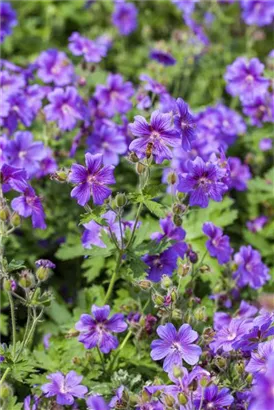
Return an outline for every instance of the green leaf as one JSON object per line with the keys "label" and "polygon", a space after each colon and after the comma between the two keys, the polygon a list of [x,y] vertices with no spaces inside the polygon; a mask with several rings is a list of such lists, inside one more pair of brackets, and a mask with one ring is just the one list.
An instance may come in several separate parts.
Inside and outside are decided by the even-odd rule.
{"label": "green leaf", "polygon": [[164,218],[166,215],[166,213],[162,205],[161,204],[151,200],[145,200],[144,202],[145,206],[149,209],[150,212],[154,214],[158,217],[160,218]]}
{"label": "green leaf", "polygon": [[26,267],[23,260],[18,260],[12,259],[10,263],[9,261],[8,267],[8,271],[10,272],[22,269]]}
{"label": "green leaf", "polygon": [[104,266],[105,258],[101,256],[96,256],[98,257],[90,257],[87,259],[85,259],[81,266],[84,271],[83,275],[87,280],[88,283],[90,283],[100,275],[101,270]]}
{"label": "green leaf", "polygon": [[91,211],[80,216],[80,224],[82,225],[91,221],[92,220],[98,224],[103,226],[107,226],[108,225],[106,221],[101,215],[105,213],[106,211],[105,207],[98,207]]}

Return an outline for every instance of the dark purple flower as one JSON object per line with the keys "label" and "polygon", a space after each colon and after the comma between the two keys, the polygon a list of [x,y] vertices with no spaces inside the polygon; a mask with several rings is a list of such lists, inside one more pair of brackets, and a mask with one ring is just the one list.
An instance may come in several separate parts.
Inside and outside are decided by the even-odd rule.
{"label": "dark purple flower", "polygon": [[115,124],[110,121],[106,122],[96,121],[94,125],[94,129],[93,133],[89,135],[87,142],[88,146],[88,151],[94,154],[97,153],[101,153],[103,156],[103,161],[104,165],[117,165],[119,162],[119,154],[124,154],[127,150],[127,146],[125,136],[119,129]]}
{"label": "dark purple flower", "polygon": [[33,136],[31,132],[27,131],[19,131],[14,134],[14,140],[10,140],[7,146],[7,153],[9,160],[10,165],[19,168],[23,168],[27,173],[29,177],[33,177],[39,169],[39,162],[45,157],[46,153],[45,148],[43,143],[39,141],[33,141]]}
{"label": "dark purple flower", "polygon": [[232,63],[234,64],[228,66],[225,76],[225,79],[227,83],[227,91],[233,96],[239,96],[242,102],[249,102],[262,95],[267,91],[269,84],[269,80],[263,77],[262,74],[264,69],[264,65],[256,58],[249,60],[243,57],[239,57]]}
{"label": "dark purple flower", "polygon": [[83,55],[85,61],[95,63],[99,63],[107,54],[108,49],[106,45],[101,42],[97,40],[94,41],[82,36],[77,32],[74,32],[69,38],[69,48],[73,55],[78,56]]}
{"label": "dark purple flower", "polygon": [[93,395],[89,397],[88,398],[86,401],[88,408],[88,410],[107,410],[111,409],[109,407],[104,400],[102,396],[98,395]]}
{"label": "dark purple flower", "polygon": [[174,147],[179,146],[181,141],[178,132],[172,127],[170,114],[162,114],[158,111],[154,111],[151,116],[151,122],[149,125],[144,117],[138,115],[134,117],[135,122],[129,125],[130,130],[134,136],[138,137],[130,144],[129,149],[136,153],[139,157],[145,157],[148,147],[148,143],[151,147],[152,153],[156,163],[160,163],[167,159],[172,159],[172,152],[170,151],[169,146]]}
{"label": "dark purple flower", "polygon": [[270,279],[267,266],[263,264],[260,253],[249,245],[247,246],[242,246],[239,252],[235,254],[234,259],[235,262],[238,267],[236,271],[234,272],[233,277],[236,281],[239,287],[249,286],[254,289],[258,289],[264,285],[266,281]]}
{"label": "dark purple flower", "polygon": [[185,14],[184,17],[185,24],[190,28],[193,33],[202,44],[207,47],[210,43],[209,39],[204,30],[203,26],[199,24],[189,15]]}
{"label": "dark purple flower", "polygon": [[10,188],[21,191],[20,190],[22,184],[26,183],[27,175],[24,169],[19,169],[11,166],[7,164],[3,164],[0,170],[0,176],[1,182],[3,185],[3,191],[6,192],[10,190]]}
{"label": "dark purple flower", "polygon": [[167,274],[165,275],[171,276],[177,266],[178,253],[171,247],[158,255],[145,255],[142,259],[148,266],[147,272],[148,274],[147,279],[151,280],[155,282],[160,282],[162,275]]}
{"label": "dark purple flower", "polygon": [[249,333],[245,334],[240,340],[233,344],[233,346],[235,350],[239,349],[243,351],[244,352],[249,352],[258,348],[259,344],[266,341],[268,337],[274,335],[274,329],[272,320],[268,320],[260,326],[256,326],[256,317],[253,322],[254,328],[250,329]]}
{"label": "dark purple flower", "polygon": [[1,2],[0,7],[0,43],[4,42],[5,37],[11,34],[12,32],[12,28],[17,25],[16,13],[9,3],[7,2]]}
{"label": "dark purple flower", "polygon": [[83,118],[82,100],[78,94],[76,88],[69,86],[64,89],[58,88],[48,94],[48,99],[50,102],[50,104],[45,106],[44,109],[47,121],[57,121],[58,125],[61,130],[69,130],[73,129],[77,122],[77,120],[82,120]]}
{"label": "dark purple flower", "polygon": [[250,330],[252,326],[252,322],[250,319],[240,318],[233,318],[227,325],[223,324],[223,326],[218,329],[215,334],[214,339],[210,344],[211,349],[216,353],[221,348],[224,352],[228,352],[234,349],[234,344],[241,339],[243,335],[244,335]]}
{"label": "dark purple flower", "polygon": [[36,261],[35,264],[38,267],[42,267],[52,269],[53,269],[57,266],[54,263],[49,260],[45,259],[40,259]]}
{"label": "dark purple flower", "polygon": [[250,25],[254,25],[263,26],[271,24],[273,20],[274,16],[274,0],[241,0],[242,17],[246,24]]}
{"label": "dark purple flower", "polygon": [[45,216],[41,200],[36,194],[33,188],[25,182],[22,182],[19,187],[18,182],[16,187],[13,188],[22,193],[22,195],[12,200],[11,205],[12,209],[17,212],[21,216],[26,218],[30,216],[32,217],[32,224],[34,228],[45,229],[46,225],[44,220]]}
{"label": "dark purple flower", "polygon": [[166,87],[153,79],[146,74],[141,74],[140,77],[139,77],[141,81],[145,81],[146,83],[144,87],[144,88],[146,91],[150,91],[155,94],[160,95],[168,93]]}
{"label": "dark purple flower", "polygon": [[196,126],[196,121],[194,117],[190,114],[188,104],[185,103],[183,99],[179,98],[176,101],[177,108],[176,112],[174,116],[174,126],[179,132],[182,139],[182,146],[185,151],[190,151],[192,146],[192,141],[195,140],[196,136],[195,130]]}
{"label": "dark purple flower", "polygon": [[266,223],[268,222],[268,218],[265,216],[260,216],[258,217],[253,219],[247,222],[246,225],[249,231],[253,232],[254,233],[261,231]]}
{"label": "dark purple flower", "polygon": [[263,151],[267,151],[272,149],[273,142],[272,139],[268,138],[264,138],[260,141],[259,146],[260,150]]}
{"label": "dark purple flower", "polygon": [[176,59],[169,53],[159,49],[152,49],[150,52],[150,58],[164,65],[165,66],[171,66],[176,64]]}
{"label": "dark purple flower", "polygon": [[180,327],[178,332],[172,323],[167,323],[166,325],[157,327],[157,333],[161,339],[154,340],[151,345],[151,356],[153,360],[160,360],[165,358],[163,365],[163,369],[166,371],[172,370],[173,366],[180,366],[183,360],[190,365],[193,365],[197,363],[202,352],[201,348],[197,345],[193,343],[198,339],[198,333],[192,329],[190,325],[184,324]]}
{"label": "dark purple flower", "polygon": [[198,205],[203,208],[207,208],[210,198],[214,200],[220,202],[224,193],[227,191],[228,187],[222,180],[225,174],[225,170],[210,162],[206,163],[198,156],[194,161],[188,161],[188,172],[180,176],[178,187],[178,190],[190,194],[190,198],[189,202],[190,206]]}
{"label": "dark purple flower", "polygon": [[230,241],[228,236],[223,234],[222,229],[216,226],[211,222],[207,222],[203,224],[203,232],[210,238],[206,243],[207,249],[210,255],[218,260],[219,264],[224,264],[228,262],[233,251],[230,245]]}
{"label": "dark purple flower", "polygon": [[56,403],[62,405],[72,405],[76,399],[73,398],[83,398],[88,391],[87,387],[79,384],[83,380],[83,376],[78,375],[75,371],[71,371],[66,375],[58,371],[47,376],[50,382],[41,386],[41,390],[42,390],[46,397],[52,397],[56,396]]}
{"label": "dark purple flower", "polygon": [[273,389],[274,383],[274,355],[273,353],[267,358],[267,362],[265,365],[266,370],[264,374],[258,372],[255,376],[255,381],[253,385],[252,392],[252,397],[251,402],[247,410],[272,410],[274,407],[274,393]]}
{"label": "dark purple flower", "polygon": [[98,205],[102,205],[105,199],[109,197],[112,191],[105,185],[113,184],[116,182],[113,174],[114,166],[108,166],[102,167],[103,158],[101,154],[92,155],[88,152],[85,156],[86,167],[78,164],[72,164],[71,171],[69,178],[70,182],[76,184],[71,193],[72,197],[77,199],[78,204],[82,206],[86,205],[92,195],[94,204]]}
{"label": "dark purple flower", "polygon": [[246,367],[245,370],[250,373],[259,373],[257,372],[265,373],[267,369],[267,361],[270,356],[274,354],[274,339],[267,341],[258,345],[258,350],[254,352],[251,352],[251,358]]}
{"label": "dark purple flower", "polygon": [[240,159],[236,157],[228,157],[228,162],[230,170],[230,179],[229,188],[231,189],[233,188],[239,191],[243,191],[247,189],[247,183],[250,178],[251,180],[251,173],[248,165],[244,164],[242,164]]}
{"label": "dark purple flower", "polygon": [[112,22],[114,26],[116,26],[119,31],[120,35],[127,36],[131,33],[136,30],[137,26],[137,19],[138,11],[135,5],[132,3],[116,2],[114,11],[112,15]]}
{"label": "dark purple flower", "polygon": [[100,110],[108,117],[113,117],[116,113],[123,114],[130,110],[132,106],[130,99],[134,93],[134,89],[131,82],[124,82],[123,77],[119,74],[109,74],[107,80],[107,85],[97,85],[94,96],[97,98]]}
{"label": "dark purple flower", "polygon": [[[196,409],[205,409],[224,410],[233,403],[234,399],[230,392],[228,388],[223,388],[219,390],[217,386],[213,384],[205,388],[203,397],[201,396],[194,400],[194,403],[196,407]],[[202,408],[201,405],[201,401],[202,403]]]}
{"label": "dark purple flower", "polygon": [[83,343],[86,349],[91,349],[97,346],[102,352],[106,354],[117,348],[119,343],[117,338],[111,332],[118,333],[124,332],[127,328],[127,325],[122,314],[118,313],[113,315],[109,320],[108,318],[110,311],[110,306],[107,305],[100,307],[93,305],[91,311],[93,316],[86,314],[82,314],[79,321],[76,323],[75,328],[80,331],[79,342]]}
{"label": "dark purple flower", "polygon": [[49,49],[41,53],[36,62],[38,68],[37,75],[44,83],[49,83],[53,82],[56,86],[62,86],[70,84],[73,80],[74,76],[74,69],[66,54],[55,49]]}

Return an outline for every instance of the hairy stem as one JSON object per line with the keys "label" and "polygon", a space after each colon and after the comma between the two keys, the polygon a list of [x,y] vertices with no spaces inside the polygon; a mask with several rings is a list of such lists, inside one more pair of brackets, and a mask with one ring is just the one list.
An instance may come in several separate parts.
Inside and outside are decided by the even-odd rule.
{"label": "hairy stem", "polygon": [[132,334],[132,333],[131,329],[127,334],[123,341],[116,352],[115,353],[109,367],[108,371],[110,374],[115,364],[117,359],[118,359],[120,353],[125,346]]}
{"label": "hairy stem", "polygon": [[110,282],[109,285],[104,301],[104,305],[107,303],[110,298],[112,294],[113,289],[121,264],[123,255],[123,251],[121,249],[120,251],[117,260],[116,266]]}
{"label": "hairy stem", "polygon": [[14,360],[16,349],[16,324],[15,315],[14,304],[13,299],[10,292],[7,292],[9,300],[11,315],[12,334],[12,354]]}
{"label": "hairy stem", "polygon": [[0,381],[0,385],[2,385],[8,375],[8,374],[11,370],[11,369],[9,366],[5,371]]}

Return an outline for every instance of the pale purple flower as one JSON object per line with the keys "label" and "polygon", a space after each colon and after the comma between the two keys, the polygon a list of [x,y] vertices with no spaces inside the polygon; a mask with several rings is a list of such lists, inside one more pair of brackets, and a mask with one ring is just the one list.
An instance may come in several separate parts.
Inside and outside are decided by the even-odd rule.
{"label": "pale purple flower", "polygon": [[246,334],[252,327],[252,322],[250,319],[240,318],[233,318],[227,325],[223,324],[224,325],[217,330],[214,339],[210,344],[211,349],[216,353],[221,348],[224,352],[228,352],[234,349],[233,344],[240,340],[242,336]]}
{"label": "pale purple flower", "polygon": [[166,371],[170,371],[175,366],[180,366],[183,360],[190,365],[193,365],[197,363],[202,352],[201,348],[197,345],[193,343],[198,339],[198,333],[192,329],[190,325],[184,324],[180,327],[178,332],[172,323],[166,323],[168,324],[159,326],[156,331],[160,339],[154,340],[151,345],[151,356],[153,360],[159,360],[164,359],[163,368]]}
{"label": "pale purple flower", "polygon": [[[204,408],[203,409],[225,410],[233,403],[234,399],[230,392],[228,388],[223,388],[219,390],[217,386],[213,384],[205,388],[203,397],[200,395],[194,400],[195,408],[198,409]],[[201,402],[204,403],[201,408]]]}
{"label": "pale purple flower", "polygon": [[64,89],[58,88],[48,94],[48,99],[50,103],[44,107],[44,111],[46,116],[47,121],[56,121],[58,125],[61,130],[69,130],[73,129],[76,124],[78,120],[82,120],[83,118],[82,100],[78,94],[76,88],[69,86]]}
{"label": "pale purple flower", "polygon": [[247,221],[246,225],[249,231],[253,232],[254,233],[261,231],[266,223],[268,222],[268,218],[267,217],[262,215],[249,221]]}
{"label": "pale purple flower", "polygon": [[41,53],[36,61],[38,70],[36,75],[45,83],[53,83],[57,86],[63,86],[72,83],[74,76],[74,69],[66,54],[56,49],[49,49]]}
{"label": "pale purple flower", "polygon": [[171,66],[176,64],[176,59],[169,53],[159,49],[153,49],[150,51],[150,55],[149,55],[151,59],[156,61],[160,63],[165,66]]}
{"label": "pale purple flower", "polygon": [[274,407],[274,392],[273,388],[274,384],[274,355],[273,353],[267,358],[267,362],[265,365],[266,370],[264,374],[262,373],[256,373],[255,377],[255,381],[253,385],[251,403],[247,410],[272,410]]}
{"label": "pale purple flower", "polygon": [[73,55],[78,56],[83,56],[86,62],[99,63],[107,54],[108,49],[106,45],[101,41],[95,40],[91,40],[85,37],[81,36],[78,32],[74,32],[69,38],[69,48]]}
{"label": "pale purple flower", "polygon": [[32,123],[34,119],[35,115],[29,101],[26,97],[26,94],[22,91],[20,91],[15,94],[13,94],[7,97],[3,96],[0,107],[0,122],[3,127],[8,129],[10,134],[11,134],[17,129],[19,121],[26,127],[29,127]]}
{"label": "pale purple flower", "polygon": [[166,87],[162,84],[153,79],[149,76],[146,74],[141,74],[139,78],[141,79],[139,80],[146,82],[144,88],[146,91],[150,91],[155,94],[160,95],[168,93]]}
{"label": "pale purple flower", "polygon": [[16,13],[9,3],[7,2],[1,2],[0,5],[0,43],[4,42],[5,37],[11,34],[12,32],[12,28],[17,25],[17,22]]}
{"label": "pale purple flower", "polygon": [[182,146],[185,151],[190,151],[192,146],[192,141],[195,140],[196,136],[195,130],[196,126],[196,121],[189,111],[188,104],[184,102],[184,100],[179,97],[176,101],[177,108],[176,112],[174,116],[174,126],[179,132],[182,139]]}
{"label": "pale purple flower", "polygon": [[228,236],[223,234],[222,229],[216,226],[211,222],[207,222],[203,224],[203,232],[210,238],[206,243],[207,249],[211,257],[217,258],[219,264],[224,264],[228,262],[233,251],[233,250],[230,246],[230,241]]}
{"label": "pale purple flower", "polygon": [[16,73],[10,72],[6,70],[4,70],[0,72],[0,82],[1,90],[5,96],[9,96],[15,93],[21,89],[25,87],[26,83],[24,76],[20,73]]}
{"label": "pale purple flower", "polygon": [[26,183],[27,177],[26,171],[23,169],[16,168],[8,164],[4,163],[0,169],[0,174],[1,182],[3,185],[3,192],[9,191],[11,187],[12,188],[20,191],[22,184]]}
{"label": "pale purple flower", "polygon": [[230,157],[229,156],[228,161],[230,172],[230,179],[229,188],[231,189],[233,188],[239,191],[243,191],[247,189],[247,184],[248,180],[252,177],[249,166],[245,164],[242,164],[240,159],[236,157]]}
{"label": "pale purple flower", "polygon": [[117,348],[119,343],[117,338],[111,333],[119,333],[123,332],[127,329],[127,325],[122,314],[119,313],[115,314],[108,319],[110,312],[110,306],[107,305],[100,307],[93,305],[91,309],[92,315],[82,314],[79,321],[76,323],[75,327],[80,333],[79,342],[83,343],[86,349],[91,349],[97,346],[102,352],[106,354]]}
{"label": "pale purple flower", "polygon": [[33,141],[33,136],[31,132],[27,131],[19,131],[14,134],[14,139],[9,141],[6,149],[7,155],[9,159],[9,164],[15,167],[25,169],[29,177],[33,177],[39,169],[39,164],[41,160],[45,157],[46,151],[44,145],[41,141]]}
{"label": "pale purple flower", "polygon": [[251,352],[251,358],[246,367],[245,370],[250,373],[265,373],[267,369],[267,361],[270,356],[274,354],[274,339],[267,341],[258,345],[258,347],[257,351],[253,352]]}
{"label": "pale purple flower", "polygon": [[108,117],[113,117],[116,113],[123,114],[127,112],[132,108],[132,104],[130,100],[134,93],[134,89],[132,83],[123,81],[123,77],[119,74],[109,74],[107,80],[107,85],[97,85],[94,96],[98,101],[98,108]]}
{"label": "pale purple flower", "polygon": [[38,267],[42,267],[50,269],[53,269],[57,266],[54,263],[49,260],[45,259],[40,259],[36,261],[35,264]]}
{"label": "pale purple flower", "polygon": [[243,104],[243,110],[244,114],[250,117],[251,124],[258,127],[262,127],[263,123],[267,122],[274,123],[274,93],[267,92],[262,95],[258,96],[253,100]]}
{"label": "pale purple flower", "polygon": [[56,403],[62,405],[73,405],[75,398],[83,398],[88,391],[87,387],[80,384],[83,378],[83,376],[78,375],[75,371],[71,371],[66,375],[58,371],[47,376],[50,382],[41,386],[41,389],[45,395],[45,397],[56,397]]}
{"label": "pale purple flower", "polygon": [[249,286],[254,289],[258,289],[264,285],[270,278],[270,276],[268,273],[269,270],[266,265],[262,262],[260,253],[249,245],[247,246],[242,246],[239,252],[235,254],[234,259],[237,266],[237,270],[233,274],[233,279],[235,279],[239,287]]}
{"label": "pale purple flower", "polygon": [[241,0],[240,4],[242,9],[242,17],[246,24],[251,25],[257,25],[261,27],[272,23],[274,16],[274,0]]}
{"label": "pale purple flower", "polygon": [[171,123],[171,118],[170,114],[163,114],[158,111],[154,111],[151,115],[150,124],[148,124],[144,117],[138,115],[134,117],[134,123],[128,125],[133,135],[137,137],[130,145],[129,149],[136,153],[138,156],[145,157],[148,147],[148,143],[151,147],[152,153],[156,163],[160,163],[167,159],[172,159],[172,153],[169,147],[179,147],[181,140],[179,134],[173,127]]}
{"label": "pale purple flower", "polygon": [[269,80],[262,76],[264,70],[264,66],[257,58],[253,58],[249,60],[243,57],[238,57],[232,64],[227,67],[227,70],[225,75],[225,79],[227,83],[227,91],[233,96],[239,96],[242,102],[249,102],[262,95],[267,91],[269,84]]}
{"label": "pale purple flower", "polygon": [[259,146],[260,150],[264,152],[264,151],[268,151],[272,149],[273,142],[271,138],[264,138],[260,141]]}
{"label": "pale purple flower", "polygon": [[53,154],[51,149],[47,147],[46,149],[45,147],[45,155],[39,163],[39,169],[37,173],[36,172],[36,177],[39,178],[50,174],[54,174],[54,173],[58,168],[58,166],[55,159],[54,160]]}
{"label": "pale purple flower", "polygon": [[181,175],[179,179],[178,190],[190,194],[189,204],[192,206],[196,205],[206,209],[208,205],[210,198],[218,202],[221,201],[224,194],[228,189],[227,185],[222,180],[226,171],[217,165],[210,162],[206,163],[199,156],[193,161],[188,161],[188,172]]}
{"label": "pale purple flower", "polygon": [[109,407],[104,400],[102,396],[98,395],[92,395],[91,397],[90,395],[86,401],[88,408],[88,410],[107,410],[111,409]]}
{"label": "pale purple flower", "polygon": [[105,185],[113,184],[116,182],[113,174],[114,166],[108,166],[102,167],[102,163],[103,159],[102,154],[91,155],[89,152],[85,156],[86,167],[78,164],[72,164],[71,171],[69,178],[70,182],[76,184],[71,193],[71,197],[76,198],[79,205],[84,206],[86,205],[92,196],[94,204],[98,205],[102,205],[105,199],[111,195],[111,190]]}
{"label": "pale purple flower", "polygon": [[127,36],[137,29],[137,21],[138,11],[136,7],[133,3],[118,2],[115,4],[115,8],[114,11],[112,15],[112,22],[114,26],[116,26],[119,31],[120,35]]}

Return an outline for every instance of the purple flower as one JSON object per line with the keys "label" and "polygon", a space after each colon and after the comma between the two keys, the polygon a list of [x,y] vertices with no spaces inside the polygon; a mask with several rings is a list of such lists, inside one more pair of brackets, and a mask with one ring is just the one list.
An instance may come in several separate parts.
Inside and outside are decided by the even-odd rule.
{"label": "purple flower", "polygon": [[193,365],[197,363],[202,352],[201,348],[197,345],[192,343],[198,339],[198,333],[192,329],[190,325],[184,324],[180,327],[178,332],[172,323],[167,323],[166,325],[157,327],[157,333],[161,339],[154,340],[151,345],[151,356],[153,360],[159,360],[164,359],[163,369],[166,371],[172,370],[172,366],[180,366],[183,360],[190,365]]}
{"label": "purple flower", "polygon": [[40,259],[36,261],[35,264],[38,267],[42,267],[50,269],[53,269],[57,266],[54,263],[49,260],[45,259]]}
{"label": "purple flower", "polygon": [[52,335],[51,333],[46,333],[43,337],[43,345],[46,350],[48,350],[50,346],[50,339]]}
{"label": "purple flower", "polygon": [[[205,388],[204,393],[204,397],[201,396],[194,400],[194,403],[197,409],[203,408],[204,409],[224,410],[233,403],[234,399],[230,392],[228,388],[223,388],[219,391],[217,386],[213,384]],[[201,400],[203,404],[201,408],[201,406],[201,402]]]}
{"label": "purple flower", "polygon": [[104,400],[102,396],[98,395],[92,395],[94,396],[90,396],[86,401],[88,408],[88,410],[107,410],[111,409],[109,407]]}
{"label": "purple flower", "polygon": [[224,264],[228,262],[233,251],[230,245],[229,237],[227,235],[223,235],[222,229],[216,226],[211,222],[207,222],[203,224],[203,232],[210,238],[206,243],[207,249],[211,257],[217,258],[219,264]]}
{"label": "purple flower", "polygon": [[179,178],[178,190],[190,194],[190,198],[189,202],[190,206],[198,205],[203,208],[207,208],[210,198],[214,200],[220,202],[224,193],[227,191],[228,187],[222,180],[225,174],[225,170],[210,162],[206,163],[198,156],[194,161],[188,161],[188,172],[181,175]]}
{"label": "purple flower", "polygon": [[45,216],[43,208],[41,203],[41,199],[37,196],[33,188],[25,182],[24,182],[17,186],[13,188],[22,193],[22,195],[12,200],[11,205],[12,209],[17,212],[21,216],[26,218],[30,216],[32,217],[32,224],[34,228],[45,229],[46,225],[44,220]]}
{"label": "purple flower", "polygon": [[33,399],[31,395],[28,395],[24,400],[24,404],[23,402],[24,407],[23,410],[39,410],[38,406],[39,404],[40,398],[37,396],[33,396]]}
{"label": "purple flower", "polygon": [[44,392],[46,397],[52,397],[56,396],[56,403],[62,405],[72,405],[76,399],[73,398],[83,398],[88,391],[87,387],[79,384],[83,380],[83,376],[78,375],[75,371],[71,371],[66,375],[58,371],[47,376],[47,377],[51,382],[41,386],[41,390]]}
{"label": "purple flower", "polygon": [[273,92],[271,93],[267,92],[263,95],[260,95],[250,102],[244,103],[243,110],[244,114],[250,117],[251,121],[251,124],[261,128],[264,122],[269,122],[274,123],[274,96]]}
{"label": "purple flower", "polygon": [[259,252],[249,245],[247,246],[242,246],[239,252],[235,254],[234,259],[235,262],[238,267],[236,271],[234,272],[233,277],[236,281],[239,287],[249,286],[254,289],[258,289],[263,286],[270,277],[268,273],[268,269],[261,260],[261,256]]}
{"label": "purple flower", "polygon": [[94,130],[92,134],[88,138],[87,143],[89,148],[87,149],[93,154],[97,153],[101,153],[103,156],[103,163],[106,165],[117,165],[119,162],[119,154],[124,154],[127,150],[127,146],[125,136],[114,123],[110,122],[105,122],[97,121],[94,125]]}
{"label": "purple flower", "polygon": [[73,129],[77,122],[77,120],[83,120],[82,100],[78,94],[76,88],[69,86],[64,89],[58,88],[48,94],[48,99],[50,102],[50,104],[45,106],[44,109],[47,121],[57,121],[58,125],[61,130],[69,130]]}
{"label": "purple flower", "polygon": [[252,352],[251,354],[251,358],[246,367],[245,370],[250,373],[259,373],[257,372],[265,373],[267,369],[267,359],[272,355],[274,355],[274,339],[272,339],[272,340],[261,343],[258,345],[258,349],[256,352]]}
{"label": "purple flower", "polygon": [[186,104],[182,98],[178,98],[176,102],[177,107],[177,111],[174,117],[174,126],[179,132],[182,139],[182,146],[185,151],[190,151],[192,146],[192,142],[196,137],[195,131],[196,125],[196,121],[194,117],[190,114],[188,104]]}
{"label": "purple flower", "polygon": [[134,117],[135,122],[129,125],[130,130],[134,136],[138,137],[130,144],[129,149],[135,152],[141,157],[145,157],[148,147],[148,143],[151,147],[152,153],[156,163],[161,163],[165,159],[172,159],[172,153],[168,146],[175,147],[180,145],[180,137],[177,131],[172,127],[170,114],[162,114],[158,111],[154,111],[151,116],[151,122],[149,125],[143,116],[138,115]]}
{"label": "purple flower", "polygon": [[273,145],[272,139],[268,138],[264,138],[260,141],[259,146],[260,150],[263,151],[267,151],[272,149],[272,143]]}
{"label": "purple flower", "polygon": [[144,87],[144,88],[146,91],[150,91],[155,94],[159,95],[166,94],[167,92],[166,87],[145,74],[141,74],[139,78],[140,78],[141,81],[145,81],[146,83]]}
{"label": "purple flower", "polygon": [[14,134],[14,140],[10,140],[7,146],[7,153],[9,160],[10,165],[19,168],[23,168],[27,173],[29,177],[33,177],[39,169],[39,162],[45,157],[46,153],[43,142],[37,141],[33,142],[33,136],[31,132],[27,131],[19,131]]}
{"label": "purple flower", "polygon": [[272,325],[272,320],[268,320],[260,326],[256,325],[257,319],[256,317],[253,321],[253,325],[254,327],[237,342],[233,344],[233,346],[236,350],[240,349],[244,352],[249,352],[258,348],[259,343],[266,341],[268,337],[274,334],[274,328]]}
{"label": "purple flower", "polygon": [[[2,127],[7,128],[11,134],[16,130],[18,126],[18,122],[21,121],[25,127],[29,127],[31,125],[35,115],[29,101],[27,100],[24,92],[20,91],[7,97],[4,96],[1,102],[0,111],[0,116],[2,119]],[[1,118],[0,119],[1,124]]]}
{"label": "purple flower", "polygon": [[109,320],[108,318],[110,311],[110,306],[107,305],[100,307],[93,305],[91,311],[93,316],[86,314],[82,314],[79,321],[76,323],[75,328],[80,331],[79,342],[83,343],[86,349],[91,349],[97,346],[102,352],[106,354],[117,348],[119,343],[117,338],[111,332],[118,333],[124,332],[127,328],[127,325],[122,314],[118,313],[113,315]]}
{"label": "purple flower", "polygon": [[157,282],[161,280],[162,275],[167,274],[165,275],[171,276],[177,266],[178,253],[171,247],[158,255],[145,255],[142,259],[148,266],[147,272],[148,274],[147,278],[152,281]]}
{"label": "purple flower", "polygon": [[253,232],[254,233],[261,231],[266,223],[268,222],[268,218],[265,216],[260,216],[258,217],[253,219],[247,222],[246,225],[249,231]]}
{"label": "purple flower", "polygon": [[230,179],[229,188],[231,189],[233,188],[239,191],[243,191],[247,189],[247,181],[252,178],[251,177],[251,173],[248,165],[242,164],[240,159],[236,157],[228,157],[228,162],[230,170]]}
{"label": "purple flower", "polygon": [[111,195],[111,190],[106,185],[115,183],[115,179],[113,174],[114,166],[108,166],[102,167],[102,163],[103,159],[102,154],[91,155],[89,152],[85,156],[86,167],[78,164],[73,164],[71,168],[71,173],[69,177],[70,181],[71,182],[77,185],[71,192],[71,197],[76,198],[79,205],[85,206],[92,196],[94,204],[98,205],[102,205],[105,199]]}
{"label": "purple flower", "polygon": [[73,80],[74,76],[74,69],[66,54],[55,49],[49,49],[41,53],[36,62],[38,67],[37,76],[46,83],[53,83],[58,86],[62,86],[70,84]]}
{"label": "purple flower", "polygon": [[110,401],[109,404],[110,408],[115,408],[115,409],[120,407],[123,406],[123,396],[125,389],[126,388],[122,385],[116,390],[115,395]]}
{"label": "purple flower", "polygon": [[16,13],[9,3],[7,2],[1,2],[0,7],[0,43],[4,42],[5,37],[11,34],[12,32],[12,28],[17,25]]}
{"label": "purple flower", "polygon": [[241,0],[242,17],[246,24],[250,25],[254,25],[263,26],[271,24],[274,17],[274,0]]}
{"label": "purple flower", "polygon": [[239,57],[232,63],[234,64],[228,66],[225,76],[225,79],[227,83],[227,91],[233,96],[239,96],[242,102],[246,102],[253,101],[257,97],[264,94],[267,90],[269,85],[269,80],[262,77],[264,66],[257,58],[252,58],[250,61],[243,57]]}
{"label": "purple flower", "polygon": [[224,352],[228,352],[234,349],[233,345],[242,338],[242,336],[246,334],[252,326],[252,322],[248,319],[240,318],[233,318],[226,326],[224,322],[222,327],[218,329],[215,335],[214,339],[212,343],[210,343],[210,347],[212,348],[215,353],[221,348]]}
{"label": "purple flower", "polygon": [[114,26],[118,29],[120,34],[124,36],[128,36],[131,33],[136,30],[137,26],[137,19],[138,11],[135,5],[132,3],[116,2],[114,11],[112,15],[112,22]]}
{"label": "purple flower", "polygon": [[53,154],[51,149],[47,147],[46,149],[45,147],[45,154],[44,158],[40,161],[39,165],[39,169],[35,176],[38,178],[40,178],[49,174],[54,174],[58,167],[56,162],[54,158],[53,159]]}
{"label": "purple flower", "polygon": [[195,3],[199,1],[200,0],[172,0],[172,3],[174,3],[178,9],[184,13],[184,15],[186,15],[190,16],[194,11],[195,7]]}
{"label": "purple flower", "polygon": [[116,113],[123,114],[130,110],[132,106],[130,99],[134,93],[134,89],[131,82],[123,82],[123,77],[119,74],[109,74],[107,80],[107,85],[97,85],[96,90],[94,95],[97,99],[99,103],[99,108],[105,115],[109,117],[113,117]]}
{"label": "purple flower", "polygon": [[268,358],[267,362],[265,366],[266,370],[265,374],[259,373],[255,374],[255,382],[252,389],[252,399],[248,410],[257,410],[261,409],[268,410],[272,410],[274,407],[274,394],[273,390],[274,382],[274,354],[271,354]]}
{"label": "purple flower", "polygon": [[150,52],[150,58],[164,65],[165,66],[171,66],[176,64],[176,59],[169,53],[162,50],[156,49],[152,49]]}
{"label": "purple flower", "polygon": [[101,42],[97,40],[93,41],[85,37],[82,37],[78,32],[74,32],[69,38],[69,48],[73,55],[78,56],[83,55],[85,61],[95,63],[99,63],[107,54],[108,49],[106,45]]}
{"label": "purple flower", "polygon": [[12,188],[20,191],[22,184],[26,183],[27,175],[24,169],[19,169],[11,166],[7,164],[3,164],[0,170],[0,175],[1,181],[3,185],[3,192],[9,191],[11,187]]}

